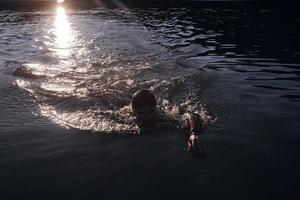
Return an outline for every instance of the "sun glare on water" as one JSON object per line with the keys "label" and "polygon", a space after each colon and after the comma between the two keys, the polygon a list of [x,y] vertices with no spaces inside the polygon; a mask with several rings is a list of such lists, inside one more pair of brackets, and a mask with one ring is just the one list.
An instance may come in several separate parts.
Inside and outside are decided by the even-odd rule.
{"label": "sun glare on water", "polygon": [[70,49],[69,49],[72,42],[72,32],[69,21],[68,22],[67,16],[63,7],[58,7],[56,11],[55,23],[54,21],[55,26],[54,33],[56,37],[56,47],[58,52],[57,53],[61,56],[66,56],[70,53]]}

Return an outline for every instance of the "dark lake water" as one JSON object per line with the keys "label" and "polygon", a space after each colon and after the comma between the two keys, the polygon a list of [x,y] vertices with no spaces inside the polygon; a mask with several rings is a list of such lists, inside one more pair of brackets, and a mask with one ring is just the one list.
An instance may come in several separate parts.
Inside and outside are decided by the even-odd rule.
{"label": "dark lake water", "polygon": [[[296,197],[299,183],[300,106],[300,18],[296,11],[275,7],[266,8],[228,7],[201,8],[137,9],[108,9],[102,8],[72,9],[61,7],[37,10],[0,10],[0,199],[81,199],[85,198],[122,199],[221,199],[280,199],[288,197]],[[172,126],[159,129],[150,134],[140,134],[133,118],[130,106],[131,96],[138,90],[144,88],[151,89],[158,99],[159,109],[168,117],[179,121],[178,106],[200,114],[207,125],[204,135],[207,146],[208,160],[192,158],[187,154],[182,131]]]}

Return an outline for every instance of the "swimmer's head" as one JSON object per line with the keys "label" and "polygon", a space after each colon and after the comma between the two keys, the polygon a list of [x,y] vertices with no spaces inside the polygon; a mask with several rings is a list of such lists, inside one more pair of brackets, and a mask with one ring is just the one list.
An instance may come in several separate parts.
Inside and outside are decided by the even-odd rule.
{"label": "swimmer's head", "polygon": [[152,92],[148,90],[143,89],[138,91],[133,95],[131,106],[132,104],[132,109],[136,117],[137,122],[138,126],[143,127],[147,126],[152,124],[155,119],[156,113],[156,101],[155,97]]}
{"label": "swimmer's head", "polygon": [[154,96],[151,91],[143,89],[138,91],[133,95],[132,100],[132,108],[134,111],[148,107],[149,108],[155,108],[156,106],[156,100]]}

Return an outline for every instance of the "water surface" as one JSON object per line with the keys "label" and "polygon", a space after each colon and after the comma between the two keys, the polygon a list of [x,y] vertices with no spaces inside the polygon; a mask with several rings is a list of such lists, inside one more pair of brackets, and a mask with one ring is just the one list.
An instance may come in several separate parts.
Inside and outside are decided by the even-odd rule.
{"label": "water surface", "polygon": [[[3,198],[81,198],[92,197],[132,199],[138,198],[183,198],[196,196],[214,199],[225,197],[237,199],[254,198],[274,199],[296,194],[299,160],[297,154],[299,147],[299,76],[300,72],[298,26],[300,19],[298,15],[275,8],[261,9],[239,8],[231,9],[219,7],[215,8],[132,9],[128,10],[99,8],[80,10],[57,7],[53,9],[29,11],[0,10],[0,81],[0,95],[1,111],[0,115],[1,183]],[[151,134],[135,136],[139,131],[134,122],[130,106],[131,96],[141,88],[151,89],[157,97],[160,111],[172,119],[178,120],[178,106],[200,114],[208,125],[204,134],[208,147],[208,160],[194,159],[187,155],[182,134],[179,129],[170,125]]]}

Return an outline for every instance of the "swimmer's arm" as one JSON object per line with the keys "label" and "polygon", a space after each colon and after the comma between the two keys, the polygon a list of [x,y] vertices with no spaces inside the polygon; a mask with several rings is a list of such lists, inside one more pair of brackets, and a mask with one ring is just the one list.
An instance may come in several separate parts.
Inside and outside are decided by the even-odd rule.
{"label": "swimmer's arm", "polygon": [[195,133],[193,132],[190,136],[187,143],[188,145],[188,149],[189,153],[191,153],[194,157],[203,158],[207,158],[206,151],[205,143],[204,142],[202,136],[201,138],[199,133]]}

